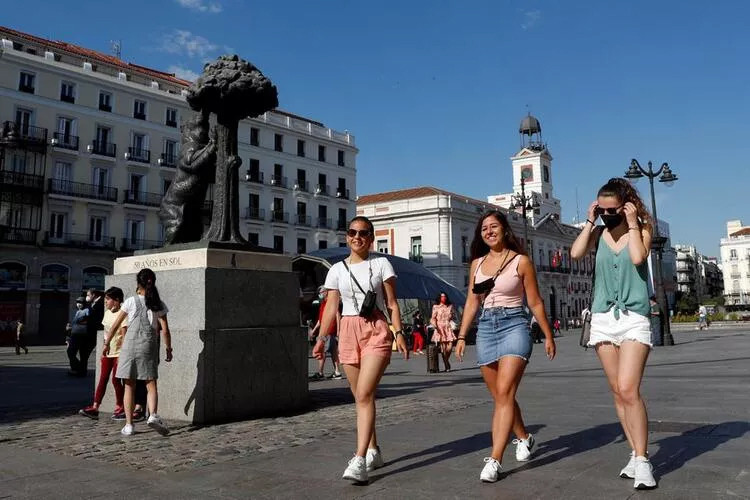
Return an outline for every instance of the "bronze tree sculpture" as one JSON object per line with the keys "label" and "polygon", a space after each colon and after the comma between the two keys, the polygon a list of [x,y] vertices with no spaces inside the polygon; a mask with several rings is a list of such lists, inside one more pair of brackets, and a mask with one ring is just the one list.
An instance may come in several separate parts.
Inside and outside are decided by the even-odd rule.
{"label": "bronze tree sculpture", "polygon": [[[181,155],[177,176],[164,198],[160,214],[167,229],[166,242],[170,244],[201,240],[247,244],[239,229],[239,180],[238,171],[242,161],[238,156],[238,126],[240,121],[245,118],[258,116],[278,106],[277,88],[256,67],[235,55],[219,57],[216,61],[206,64],[200,77],[188,88],[187,103],[194,110],[198,112],[205,125],[211,112],[216,115],[216,123],[208,141],[201,142],[203,137],[194,139],[184,137],[189,130],[183,131],[183,143],[194,148],[190,156]],[[215,179],[212,216],[209,228],[202,236],[196,237],[195,226],[202,225],[200,214],[206,191],[205,185]],[[177,183],[181,175],[185,182]]]}

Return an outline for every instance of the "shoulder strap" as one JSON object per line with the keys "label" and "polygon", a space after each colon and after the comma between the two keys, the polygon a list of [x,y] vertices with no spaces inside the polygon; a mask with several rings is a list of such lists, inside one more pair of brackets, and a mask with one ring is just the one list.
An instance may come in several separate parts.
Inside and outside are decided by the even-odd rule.
{"label": "shoulder strap", "polygon": [[349,267],[346,263],[345,258],[342,262],[347,271],[352,279],[359,289],[363,294],[367,294],[366,293],[359,283],[358,281],[351,271]]}
{"label": "shoulder strap", "polygon": [[595,242],[595,247],[593,263],[592,279],[592,283],[590,291],[589,301],[590,305],[593,301],[593,297],[595,281],[596,273],[596,256],[598,252],[598,248],[603,234],[603,229],[598,231],[598,236]]}
{"label": "shoulder strap", "polygon": [[511,264],[520,254],[516,252],[516,255],[511,259],[504,263],[501,268],[497,271],[493,277],[493,280],[497,278],[507,266]]}

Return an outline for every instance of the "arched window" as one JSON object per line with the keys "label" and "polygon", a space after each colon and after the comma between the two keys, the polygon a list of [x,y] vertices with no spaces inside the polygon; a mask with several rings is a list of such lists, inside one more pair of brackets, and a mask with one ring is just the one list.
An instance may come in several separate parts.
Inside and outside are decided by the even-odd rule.
{"label": "arched window", "polygon": [[46,290],[67,290],[69,285],[69,269],[67,266],[59,264],[49,264],[42,267],[41,274],[40,288]]}
{"label": "arched window", "polygon": [[108,271],[104,268],[96,266],[91,266],[83,269],[82,290],[85,291],[91,288],[104,291],[105,283],[104,278]]}
{"label": "arched window", "polygon": [[4,262],[0,264],[0,288],[11,288],[15,289],[20,288],[26,288],[27,268],[24,264],[13,262]]}

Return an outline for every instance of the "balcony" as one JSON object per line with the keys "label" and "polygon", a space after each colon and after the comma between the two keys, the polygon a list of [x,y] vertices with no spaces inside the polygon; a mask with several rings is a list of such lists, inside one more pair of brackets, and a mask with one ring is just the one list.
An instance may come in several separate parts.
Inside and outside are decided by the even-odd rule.
{"label": "balcony", "polygon": [[115,238],[103,236],[99,238],[92,238],[89,234],[59,233],[51,236],[49,232],[45,232],[44,245],[49,246],[70,247],[75,248],[116,251]]}
{"label": "balcony", "polygon": [[35,88],[33,85],[23,84],[19,84],[19,91],[21,92],[33,94],[35,93]]}
{"label": "balcony", "polygon": [[282,176],[273,175],[271,178],[270,183],[273,186],[281,187],[283,188],[287,188],[287,178]]}
{"label": "balcony", "polygon": [[150,163],[150,150],[142,148],[133,147],[129,147],[127,152],[125,155],[125,159],[128,161],[140,163]]}
{"label": "balcony", "polygon": [[48,190],[49,194],[56,194],[82,198],[101,200],[113,202],[117,202],[117,198],[118,192],[117,188],[113,188],[105,186],[80,183],[53,179],[49,179]]}
{"label": "balcony", "polygon": [[326,196],[330,196],[330,186],[321,184],[318,184],[316,187],[315,194],[318,195]]}
{"label": "balcony", "polygon": [[303,192],[309,192],[309,182],[304,180],[298,179],[296,179],[294,185],[294,189]]}
{"label": "balcony", "polygon": [[36,244],[36,239],[37,229],[19,228],[7,226],[0,226],[0,242],[14,244]]}
{"label": "balcony", "polygon": [[73,104],[75,103],[75,97],[72,95],[61,93],[60,97],[60,101],[61,101]]}
{"label": "balcony", "polygon": [[142,112],[134,112],[133,114],[133,118],[141,120],[146,120],[146,114]]}
{"label": "balcony", "polygon": [[99,104],[99,110],[106,112],[112,112],[112,108],[110,104],[106,104],[101,102]]}
{"label": "balcony", "polygon": [[18,141],[26,144],[35,146],[46,147],[47,139],[47,129],[45,128],[32,126],[26,123],[19,123],[12,121],[7,121],[3,123],[2,135],[2,139],[6,141]]}
{"label": "balcony", "polygon": [[289,213],[275,210],[270,213],[270,221],[277,223],[289,223]]}
{"label": "balcony", "polygon": [[322,217],[318,217],[316,227],[320,228],[321,229],[332,229],[332,219],[330,218]]}
{"label": "balcony", "polygon": [[260,184],[264,184],[264,174],[265,173],[257,171],[259,172],[248,171],[245,176],[245,181]]}
{"label": "balcony", "polygon": [[67,149],[71,151],[78,151],[78,135],[72,135],[61,132],[54,132],[52,135],[52,141],[49,143],[56,148]]}
{"label": "balcony", "polygon": [[123,202],[127,204],[142,205],[142,206],[159,207],[163,198],[164,194],[143,192],[130,190],[126,190]]}
{"label": "balcony", "polygon": [[124,238],[120,250],[123,252],[130,252],[138,250],[151,249],[161,248],[163,246],[163,242],[155,240],[151,240],[139,239],[135,240],[128,238]]}
{"label": "balcony", "polygon": [[347,223],[348,221],[344,219],[338,219],[337,222],[336,230],[339,231],[347,231],[348,227],[347,228]]}
{"label": "balcony", "polygon": [[104,141],[94,140],[90,147],[90,153],[102,156],[114,158],[116,157],[116,144]]}
{"label": "balcony", "polygon": [[423,263],[423,257],[421,253],[419,254],[411,253],[410,251],[409,256],[409,260],[410,260],[417,263]]}
{"label": "balcony", "polygon": [[177,123],[176,120],[171,120],[167,119],[165,123],[166,126],[175,128],[177,127]]}
{"label": "balcony", "polygon": [[161,153],[159,158],[157,161],[160,166],[167,167],[175,168],[177,165],[177,157],[175,154],[167,153]]}
{"label": "balcony", "polygon": [[677,279],[677,283],[680,284],[687,284],[694,283],[694,279],[692,276],[683,274],[678,274]]}
{"label": "balcony", "polygon": [[3,191],[18,192],[43,191],[44,187],[44,178],[43,176],[3,170],[0,173],[0,185],[3,186]]}
{"label": "balcony", "polygon": [[336,192],[336,198],[349,200],[350,198],[350,192],[348,189],[342,188],[338,188]]}
{"label": "balcony", "polygon": [[311,221],[311,216],[308,216],[304,214],[295,214],[295,225],[310,227],[312,222]]}
{"label": "balcony", "polygon": [[244,218],[246,219],[262,221],[265,219],[265,210],[258,207],[245,207]]}
{"label": "balcony", "polygon": [[742,275],[741,274],[740,272],[734,272],[730,273],[730,278],[733,279],[740,279]]}

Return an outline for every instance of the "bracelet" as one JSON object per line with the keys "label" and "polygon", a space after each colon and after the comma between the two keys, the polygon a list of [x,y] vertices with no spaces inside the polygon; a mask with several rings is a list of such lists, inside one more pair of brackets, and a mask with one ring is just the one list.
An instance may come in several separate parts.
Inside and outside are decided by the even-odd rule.
{"label": "bracelet", "polygon": [[590,221],[592,220],[586,219],[586,222],[590,223],[593,227],[594,226],[594,222]]}
{"label": "bracelet", "polygon": [[630,227],[627,229],[632,230],[639,230],[637,231],[641,230],[637,227]]}
{"label": "bracelet", "polygon": [[396,336],[400,335],[405,336],[403,332],[403,330],[399,330],[395,332],[394,331],[394,336]]}
{"label": "bracelet", "polygon": [[169,352],[171,352],[173,349],[171,347],[167,347],[165,350]]}
{"label": "bracelet", "polygon": [[464,337],[459,337],[461,336],[457,337],[457,341],[462,341],[460,340],[466,341],[466,338]]}

